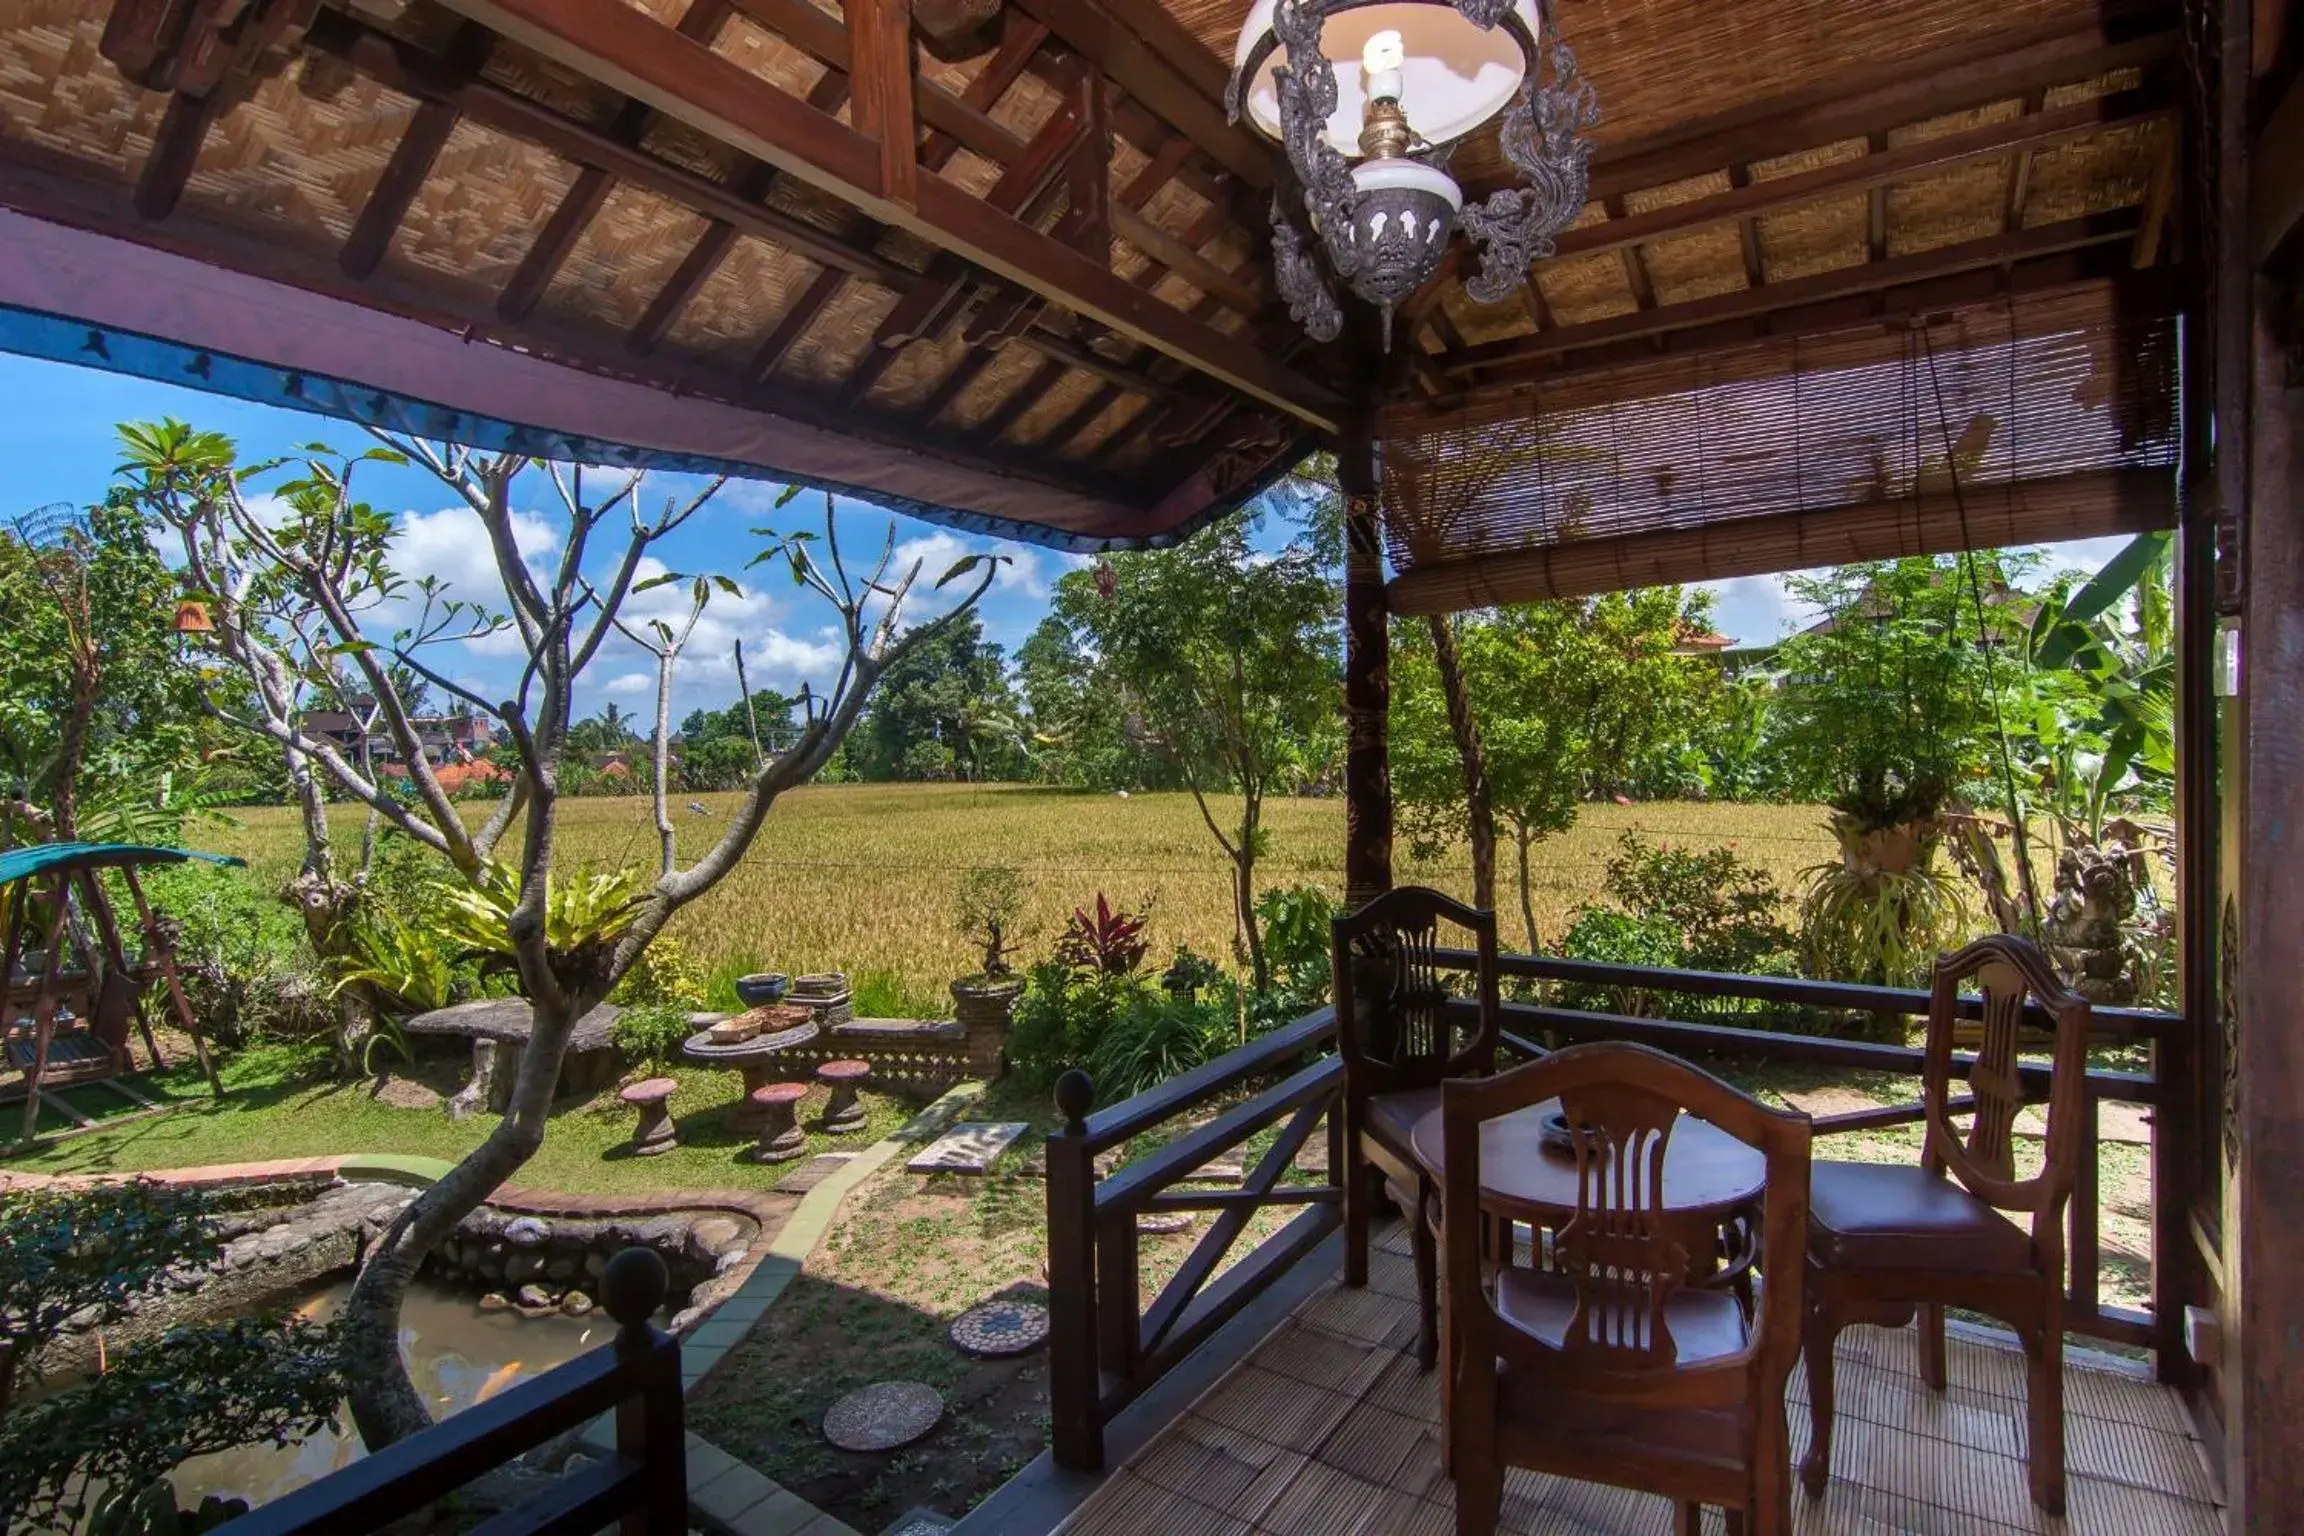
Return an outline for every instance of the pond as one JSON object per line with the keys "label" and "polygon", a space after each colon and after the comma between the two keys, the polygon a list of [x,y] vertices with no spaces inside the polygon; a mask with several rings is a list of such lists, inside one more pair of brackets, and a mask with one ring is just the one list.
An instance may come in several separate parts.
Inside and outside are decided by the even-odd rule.
{"label": "pond", "polygon": [[[617,1325],[603,1310],[579,1319],[553,1314],[529,1318],[513,1310],[484,1311],[469,1294],[417,1284],[408,1295],[402,1311],[401,1349],[411,1364],[414,1384],[438,1418],[479,1402],[611,1339]],[[257,1506],[352,1463],[364,1453],[346,1410],[331,1429],[294,1447],[253,1446],[193,1459],[170,1475],[181,1503],[190,1508],[206,1494],[243,1498]],[[335,1314],[351,1288],[348,1276],[309,1293],[293,1307],[299,1315],[322,1321]]]}

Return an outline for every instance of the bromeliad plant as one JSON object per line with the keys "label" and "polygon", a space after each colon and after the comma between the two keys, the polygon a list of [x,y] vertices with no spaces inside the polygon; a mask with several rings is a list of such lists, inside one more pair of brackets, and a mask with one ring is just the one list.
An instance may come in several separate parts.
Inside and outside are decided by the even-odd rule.
{"label": "bromeliad plant", "polygon": [[1097,893],[1092,914],[1087,908],[1076,908],[1054,948],[1055,957],[1074,969],[1112,976],[1134,973],[1141,965],[1149,947],[1148,930],[1152,904],[1149,898],[1136,910],[1113,908],[1104,892]]}
{"label": "bromeliad plant", "polygon": [[[638,917],[650,884],[645,870],[631,865],[620,869],[590,872],[572,879],[549,878],[543,907],[543,938],[551,969],[564,986],[579,986],[592,995],[605,994],[611,982],[620,939]],[[454,944],[480,962],[484,973],[519,974],[513,923],[521,898],[522,881],[519,873],[493,858],[484,860],[473,883],[442,887],[443,929]]]}

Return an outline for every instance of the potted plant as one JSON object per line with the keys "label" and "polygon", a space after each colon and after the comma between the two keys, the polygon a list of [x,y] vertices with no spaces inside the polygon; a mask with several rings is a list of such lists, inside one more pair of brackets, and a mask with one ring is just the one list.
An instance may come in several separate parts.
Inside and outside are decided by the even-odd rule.
{"label": "potted plant", "polygon": [[1957,941],[1966,915],[1955,878],[1937,866],[1948,810],[1962,786],[1983,773],[1993,732],[1993,647],[2006,640],[1996,613],[1980,641],[1974,592],[2006,593],[1997,571],[1970,573],[1956,560],[1916,557],[1852,566],[1787,581],[1795,595],[1826,614],[1821,622],[1786,642],[1777,654],[1782,676],[1780,747],[1790,782],[1827,802],[1839,858],[1808,870],[1802,915],[1808,964],[1816,973],[1840,979],[1903,985],[1917,979],[1933,952]]}
{"label": "potted plant", "polygon": [[950,984],[957,1016],[966,1033],[969,1068],[973,1075],[989,1078],[1000,1072],[1004,1045],[1024,982],[1008,963],[1022,935],[1023,890],[1019,872],[1010,866],[977,866],[965,871],[955,896],[955,925],[982,957],[979,970]]}

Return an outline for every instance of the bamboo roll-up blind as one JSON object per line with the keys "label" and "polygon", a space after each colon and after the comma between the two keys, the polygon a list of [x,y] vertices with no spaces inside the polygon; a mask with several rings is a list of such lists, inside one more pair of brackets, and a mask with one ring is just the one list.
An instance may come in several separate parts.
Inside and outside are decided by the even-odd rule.
{"label": "bamboo roll-up blind", "polygon": [[[2012,528],[2019,485],[2054,480],[2065,489],[2034,506],[2064,506],[2076,525],[2135,518],[2133,485],[2117,472],[2160,469],[2175,463],[2174,320],[2165,314],[2123,314],[2108,285],[1937,317],[1908,330],[1797,338],[1567,380],[1445,414],[1413,405],[1385,416],[1384,491],[1389,554],[1396,572],[1510,561],[1523,572],[1537,554],[1556,567],[1574,546],[1704,533],[1673,541],[1673,570],[1686,570],[1688,549],[1708,549],[1721,568],[1679,580],[1752,568],[1737,550],[1738,525],[1780,541],[1797,516],[1805,544],[1830,550],[1822,516],[1844,508],[1892,532],[1901,507],[1928,505],[1934,524],[1928,543],[1993,544]],[[2088,486],[2105,487],[2106,508],[2081,507]]]}

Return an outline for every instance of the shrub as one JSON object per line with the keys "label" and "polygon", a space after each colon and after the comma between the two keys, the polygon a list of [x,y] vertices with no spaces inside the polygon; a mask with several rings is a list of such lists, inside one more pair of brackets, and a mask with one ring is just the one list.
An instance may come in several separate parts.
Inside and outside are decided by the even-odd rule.
{"label": "shrub", "polygon": [[625,1007],[610,1027],[611,1042],[635,1066],[652,1069],[673,1061],[682,1043],[695,1031],[689,1020],[690,1007],[676,1002],[657,1001]]}
{"label": "shrub", "polygon": [[403,1013],[426,1012],[449,1004],[454,988],[452,956],[431,929],[402,923],[388,908],[380,905],[359,914],[349,927],[351,955],[335,963],[336,991],[358,983],[371,987],[381,1004]]}
{"label": "shrub", "polygon": [[1023,995],[1017,1000],[1008,1045],[1010,1068],[1030,1086],[1046,1089],[1064,1071],[1075,1066],[1091,1070],[1097,1049],[1114,1020],[1141,1000],[1161,996],[1141,972],[1116,975],[1077,971],[1061,960],[1051,959],[1031,967]]}
{"label": "shrub", "polygon": [[1686,968],[1752,973],[1778,973],[1796,943],[1793,934],[1777,919],[1785,898],[1767,871],[1744,863],[1730,847],[1701,850],[1646,844],[1627,830],[1606,867],[1606,890],[1630,913],[1661,920],[1678,932],[1680,958],[1661,962]]}
{"label": "shrub", "polygon": [[1266,891],[1256,903],[1273,987],[1289,1002],[1305,1010],[1326,1000],[1332,983],[1331,928],[1337,905],[1323,889],[1305,883]]}
{"label": "shrub", "polygon": [[1109,975],[1125,975],[1139,968],[1149,947],[1147,932],[1150,916],[1149,898],[1138,910],[1114,909],[1103,892],[1097,893],[1093,915],[1085,908],[1076,908],[1054,948],[1055,957],[1075,969]]}
{"label": "shrub", "polygon": [[1228,1000],[1204,1000],[1140,989],[1123,996],[1112,1016],[1104,1022],[1087,1060],[1099,1104],[1113,1103],[1154,1087],[1223,1053],[1234,1044],[1235,1019]]}
{"label": "shrub", "polygon": [[260,891],[248,873],[193,861],[148,872],[139,877],[156,911],[173,924],[178,965],[187,1003],[211,1040],[229,1049],[259,1038],[300,1038],[336,1024],[325,1004],[327,992],[299,914]]}
{"label": "shrub", "polygon": [[712,982],[679,940],[660,936],[651,942],[622,977],[609,1000],[628,1007],[664,1004],[691,1011],[703,1008]]}

